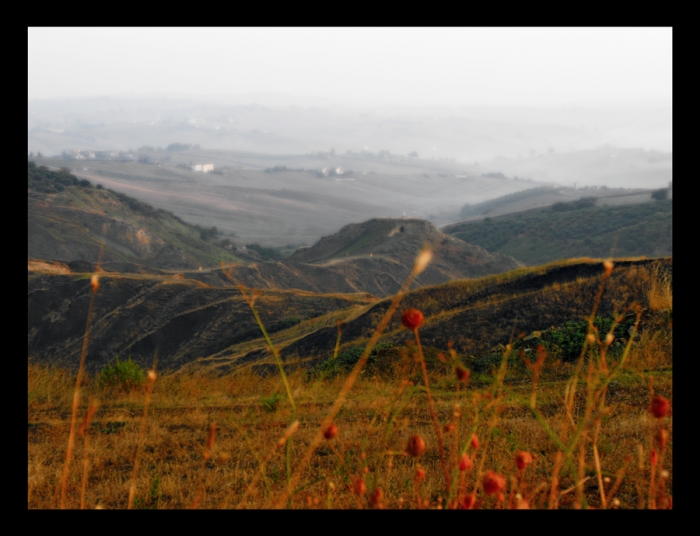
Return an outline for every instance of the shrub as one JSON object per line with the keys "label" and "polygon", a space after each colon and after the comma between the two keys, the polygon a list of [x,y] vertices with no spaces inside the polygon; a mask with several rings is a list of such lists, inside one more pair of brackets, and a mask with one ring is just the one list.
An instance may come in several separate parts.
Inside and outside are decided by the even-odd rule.
{"label": "shrub", "polygon": [[146,380],[146,373],[139,365],[132,360],[130,355],[126,361],[120,361],[118,354],[114,363],[110,363],[105,366],[100,373],[97,380],[98,384],[101,388],[128,391],[138,388],[144,385]]}
{"label": "shrub", "polygon": [[653,191],[651,195],[652,199],[657,200],[657,201],[664,200],[668,198],[668,189],[663,188],[665,189],[660,189]]}
{"label": "shrub", "polygon": [[[355,346],[340,353],[334,360],[332,356],[325,361],[316,366],[311,372],[310,376],[318,375],[332,377],[342,372],[346,373],[350,371],[359,360],[365,350],[365,346]],[[371,371],[376,367],[378,359],[387,349],[395,347],[392,342],[379,342],[373,349],[368,358],[365,370]]]}

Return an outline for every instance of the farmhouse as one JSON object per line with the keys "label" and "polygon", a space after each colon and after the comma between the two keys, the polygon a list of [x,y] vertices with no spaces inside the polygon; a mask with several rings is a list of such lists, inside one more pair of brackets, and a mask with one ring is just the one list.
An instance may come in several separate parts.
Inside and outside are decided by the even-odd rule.
{"label": "farmhouse", "polygon": [[205,173],[210,172],[214,170],[214,165],[212,164],[193,164],[195,165],[191,165],[191,170],[194,171],[203,172]]}

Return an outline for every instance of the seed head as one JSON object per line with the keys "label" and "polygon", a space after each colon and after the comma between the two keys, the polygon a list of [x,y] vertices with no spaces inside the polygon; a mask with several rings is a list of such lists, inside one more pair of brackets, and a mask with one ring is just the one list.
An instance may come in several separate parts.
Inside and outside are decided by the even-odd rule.
{"label": "seed head", "polygon": [[661,418],[667,415],[670,406],[670,402],[665,398],[657,395],[653,398],[651,402],[650,409],[651,413],[657,418]]}
{"label": "seed head", "polygon": [[277,443],[277,447],[279,448],[285,445],[286,442],[289,438],[298,428],[300,424],[299,420],[296,420],[292,423],[291,423]]}
{"label": "seed head", "polygon": [[490,496],[494,494],[501,493],[505,489],[506,483],[505,478],[499,474],[492,471],[487,471],[483,478],[482,483],[485,493]]}
{"label": "seed head", "polygon": [[607,260],[603,262],[603,264],[605,272],[605,276],[608,277],[612,273],[614,266],[613,262],[609,260]]}
{"label": "seed head", "polygon": [[660,477],[664,479],[665,479],[669,478],[670,474],[667,470],[662,470],[660,473]]}
{"label": "seed head", "polygon": [[336,425],[335,424],[331,424],[325,429],[323,434],[325,439],[330,440],[334,438],[337,434],[338,433],[338,429]]}
{"label": "seed head", "polygon": [[620,500],[617,498],[613,498],[611,502],[614,507],[619,507],[620,505]]}
{"label": "seed head", "polygon": [[423,316],[422,312],[415,308],[411,308],[404,311],[401,317],[401,321],[403,325],[407,328],[412,330],[417,329],[422,325],[423,321]]}
{"label": "seed head", "polygon": [[433,255],[431,251],[427,247],[422,250],[416,258],[414,265],[413,272],[417,275],[425,270],[432,259]]}
{"label": "seed head", "polygon": [[97,291],[99,287],[99,276],[96,274],[94,274],[91,279],[91,288],[93,293]]}
{"label": "seed head", "polygon": [[606,336],[605,341],[606,346],[610,346],[612,343],[614,339],[614,337],[612,333],[608,333]]}
{"label": "seed head", "polygon": [[458,381],[462,382],[466,382],[468,381],[470,377],[470,373],[469,369],[466,368],[461,365],[458,365],[455,370],[455,371]]}
{"label": "seed head", "polygon": [[517,493],[515,497],[516,499],[516,509],[530,509],[529,502],[525,499],[523,499],[521,494]]}
{"label": "seed head", "polygon": [[473,467],[473,461],[466,453],[461,455],[459,465],[459,470],[463,472]]}
{"label": "seed head", "polygon": [[414,457],[419,457],[424,453],[426,448],[424,440],[418,435],[414,435],[410,437],[405,450],[408,455]]}
{"label": "seed head", "polygon": [[516,453],[515,460],[517,467],[522,470],[529,465],[532,461],[532,455],[528,452],[524,451],[520,451]]}
{"label": "seed head", "polygon": [[587,337],[587,342],[590,344],[594,344],[596,340],[594,335],[592,333],[588,333],[586,339]]}
{"label": "seed head", "polygon": [[157,376],[155,371],[151,370],[149,370],[147,374],[148,379],[150,382],[154,382],[155,381]]}

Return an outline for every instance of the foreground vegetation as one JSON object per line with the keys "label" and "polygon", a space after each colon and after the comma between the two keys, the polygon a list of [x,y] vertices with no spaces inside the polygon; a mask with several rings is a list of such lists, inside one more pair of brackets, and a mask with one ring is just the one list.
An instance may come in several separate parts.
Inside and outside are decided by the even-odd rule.
{"label": "foreground vegetation", "polygon": [[[422,312],[400,305],[403,293],[428,260],[420,260],[360,353],[337,348],[326,363],[313,369],[299,367],[289,374],[277,356],[275,374],[260,376],[245,368],[219,377],[193,371],[158,375],[157,355],[151,371],[140,370],[132,361],[124,359],[89,377],[84,371],[85,349],[77,375],[30,362],[28,370],[28,508],[539,508],[671,508],[672,460],[671,374],[672,310],[670,279],[657,271],[644,307],[633,303],[606,319],[597,315],[606,282],[615,268],[606,261],[582,338],[579,326],[566,326],[558,338],[515,336],[494,361],[475,360],[459,354],[449,345],[428,360],[421,343]],[[412,339],[399,348],[376,345],[395,312]],[[255,298],[240,287],[256,319]],[[643,316],[653,318],[642,333],[637,329]],[[272,355],[279,355],[261,324]],[[93,278],[93,296],[99,292],[99,278]],[[386,350],[392,350],[390,362],[381,363]],[[580,346],[577,353],[569,347],[576,340]]]}
{"label": "foreground vegetation", "polygon": [[595,206],[594,199],[585,199],[569,203],[558,203],[546,210],[496,218],[487,218],[478,222],[465,222],[451,226],[444,231],[469,243],[478,245],[489,251],[510,255],[529,265],[537,265],[560,259],[589,256],[603,258],[611,254],[611,245],[614,249],[614,255],[619,257],[642,256],[654,257],[672,254],[672,201],[667,199],[646,203],[617,206]]}

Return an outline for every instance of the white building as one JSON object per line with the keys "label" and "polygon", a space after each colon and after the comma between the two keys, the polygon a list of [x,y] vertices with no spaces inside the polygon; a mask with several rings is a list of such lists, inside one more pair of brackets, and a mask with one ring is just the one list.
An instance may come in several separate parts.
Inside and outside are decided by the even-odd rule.
{"label": "white building", "polygon": [[192,171],[202,172],[206,173],[214,170],[214,165],[212,164],[195,164],[190,166]]}

